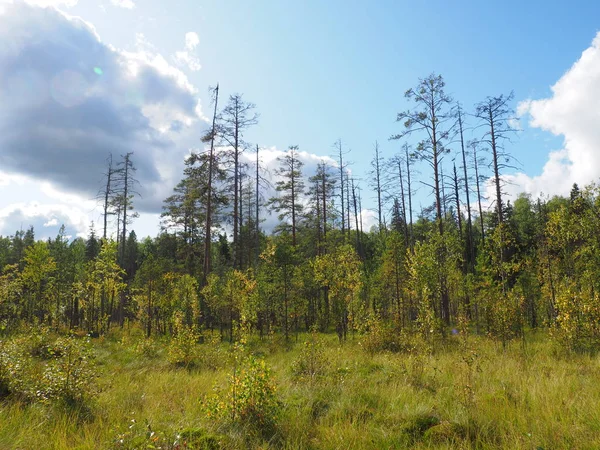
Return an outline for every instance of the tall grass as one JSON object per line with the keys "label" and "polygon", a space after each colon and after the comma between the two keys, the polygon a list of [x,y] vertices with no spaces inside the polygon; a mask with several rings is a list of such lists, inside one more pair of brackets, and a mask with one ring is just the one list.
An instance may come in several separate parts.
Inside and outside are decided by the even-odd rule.
{"label": "tall grass", "polygon": [[341,345],[335,335],[321,335],[323,370],[318,377],[299,377],[293,372],[311,335],[301,335],[297,344],[286,350],[255,339],[247,345],[251,352],[264,357],[273,374],[282,408],[276,436],[263,436],[249,443],[243,429],[208,420],[202,401],[212,395],[215,387],[225,389],[232,372],[232,363],[227,357],[229,344],[198,344],[198,352],[209,351],[207,345],[219,345],[224,361],[220,368],[213,369],[202,366],[178,367],[168,363],[168,342],[155,341],[153,352],[138,351],[140,337],[115,334],[93,342],[99,371],[98,394],[88,405],[89,414],[84,414],[52,404],[22,403],[9,397],[0,402],[0,449],[143,448],[153,442],[156,448],[175,448],[185,441],[192,448],[305,448],[326,449],[349,448],[504,448],[518,449],[600,448],[600,360],[597,356],[560,353],[543,333],[528,336],[527,347],[515,342],[504,349],[485,337],[468,337],[466,346],[455,336],[433,354],[403,353],[366,353],[355,338]]}

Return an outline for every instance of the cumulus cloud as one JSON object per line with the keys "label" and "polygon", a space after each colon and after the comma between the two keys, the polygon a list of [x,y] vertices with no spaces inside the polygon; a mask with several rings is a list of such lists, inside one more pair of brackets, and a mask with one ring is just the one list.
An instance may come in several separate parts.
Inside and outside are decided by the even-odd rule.
{"label": "cumulus cloud", "polygon": [[197,33],[195,32],[187,32],[185,35],[185,46],[186,50],[193,50],[198,46],[199,42],[199,37]]}
{"label": "cumulus cloud", "polygon": [[564,137],[564,147],[551,152],[541,174],[537,176],[531,176],[521,173],[507,177],[507,181],[513,183],[505,189],[510,193],[525,191],[535,196],[543,193],[549,195],[567,195],[573,183],[583,185],[599,179],[600,175],[600,153],[597,148],[600,137],[600,72],[600,32],[589,47],[585,50],[579,59],[558,81],[551,89],[553,94],[548,98],[535,100],[530,99],[520,103],[517,110],[520,115],[529,117],[529,126],[551,132],[555,135]]}
{"label": "cumulus cloud", "polygon": [[[75,6],[78,2],[78,0],[23,0],[28,4],[36,6],[45,7],[71,7]],[[0,13],[2,10],[2,4],[14,3],[14,0],[0,0]]]}
{"label": "cumulus cloud", "polygon": [[176,51],[173,57],[176,64],[181,67],[185,67],[192,71],[198,71],[202,68],[199,60],[197,56],[193,53],[196,48],[199,44],[199,37],[197,33],[193,32],[187,32],[185,35],[185,46],[184,50]]}
{"label": "cumulus cloud", "polygon": [[66,234],[72,236],[86,236],[90,222],[87,214],[76,207],[72,207],[61,204],[42,204],[35,202],[30,202],[26,203],[19,203],[0,209],[0,235],[12,235],[15,231],[33,226],[38,239],[46,239],[57,235],[61,225],[65,225]]}
{"label": "cumulus cloud", "polygon": [[111,0],[111,3],[115,6],[126,9],[132,9],[135,7],[135,3],[131,0]]}
{"label": "cumulus cloud", "polygon": [[78,18],[70,18],[53,8],[39,8],[20,2],[6,5],[0,19],[0,99],[0,166],[3,170],[49,182],[58,189],[82,194],[86,198],[93,197],[101,183],[106,158],[110,151],[116,158],[133,151],[142,198],[136,203],[141,211],[159,212],[166,186],[172,187],[176,180],[167,177],[176,172],[172,166],[181,167],[184,154],[207,126],[199,117],[200,109],[196,90],[181,71],[167,63],[165,58],[148,50],[133,52],[120,51],[102,42],[91,25]]}

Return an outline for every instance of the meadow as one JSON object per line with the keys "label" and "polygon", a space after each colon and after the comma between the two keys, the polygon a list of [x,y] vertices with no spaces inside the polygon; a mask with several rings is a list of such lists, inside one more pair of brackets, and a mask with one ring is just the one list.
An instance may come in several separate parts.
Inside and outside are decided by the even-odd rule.
{"label": "meadow", "polygon": [[[371,351],[363,335],[351,335],[342,344],[334,334],[307,333],[292,337],[288,344],[278,335],[248,338],[243,346],[221,342],[217,333],[203,335],[199,343],[180,343],[179,348],[167,340],[144,338],[142,330],[135,327],[97,338],[73,337],[88,347],[93,378],[90,383],[82,382],[82,396],[74,403],[50,398],[42,401],[5,392],[0,405],[0,449],[85,449],[282,448],[286,449],[439,448],[583,449],[600,448],[600,359],[593,355],[568,353],[558,348],[543,332],[529,332],[524,341],[512,341],[506,348],[485,336],[453,334],[427,351],[414,347],[403,352]],[[52,349],[57,336],[48,333],[3,339],[4,350],[8,341],[18,339],[29,369],[38,375],[52,358],[65,358],[59,351],[39,352],[40,348]],[[243,421],[241,396],[249,396],[261,421]],[[244,378],[248,371],[247,357],[263,368]],[[238,421],[230,413],[227,402],[238,401]],[[237,380],[237,394],[231,395],[232,378]]]}

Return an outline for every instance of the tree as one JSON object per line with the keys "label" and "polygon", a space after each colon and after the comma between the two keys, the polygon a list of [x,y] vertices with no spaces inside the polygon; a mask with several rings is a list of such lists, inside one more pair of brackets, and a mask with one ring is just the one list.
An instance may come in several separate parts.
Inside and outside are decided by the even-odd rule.
{"label": "tree", "polygon": [[331,301],[331,312],[337,323],[336,328],[340,341],[346,338],[348,329],[349,321],[356,321],[360,314],[360,305],[355,304],[361,285],[361,263],[354,249],[346,244],[335,248],[333,252],[317,257],[314,262],[314,274],[319,285],[328,287]]}
{"label": "tree", "polygon": [[[416,102],[416,108],[398,114],[397,121],[404,123],[405,131],[391,138],[400,139],[415,133],[422,133],[422,139],[418,144],[416,153],[420,160],[427,162],[432,169],[433,185],[427,184],[433,191],[435,197],[436,219],[440,237],[444,232],[442,209],[442,188],[441,165],[445,154],[449,152],[444,143],[449,138],[451,127],[449,122],[455,117],[449,107],[452,101],[450,97],[445,92],[445,83],[441,75],[430,74],[426,79],[420,79],[417,86],[406,91],[405,97]],[[440,281],[442,286],[441,293],[441,316],[448,324],[450,319],[450,312],[448,294],[443,277]],[[439,256],[444,259],[445,251],[441,250]],[[444,261],[440,261],[440,265],[444,265]]]}
{"label": "tree", "polygon": [[50,252],[48,245],[42,241],[38,241],[25,250],[23,271],[21,275],[24,290],[26,294],[25,319],[30,321],[35,317],[42,323],[49,313],[46,298],[56,270],[56,263]]}
{"label": "tree", "polygon": [[[344,150],[343,149],[342,142],[340,138],[334,143],[334,147],[337,151],[336,155],[338,158],[338,167],[340,175],[340,196],[341,226],[342,234],[345,235],[346,225],[344,205],[345,200],[344,195],[344,186],[345,178],[344,176],[347,165],[344,161],[344,156],[349,152]],[[348,229],[350,228],[349,219],[348,221]]]}
{"label": "tree", "polygon": [[485,240],[485,234],[484,219],[482,205],[482,198],[480,186],[481,179],[480,177],[479,168],[480,162],[477,155],[478,143],[474,141],[470,144],[474,153],[472,155],[475,174],[476,188],[478,205],[480,225],[481,229],[481,235],[482,241]]}
{"label": "tree", "polygon": [[473,232],[470,197],[469,182],[464,138],[464,134],[462,116],[462,111],[460,105],[458,105],[457,110],[458,121],[460,137],[464,178],[463,178],[466,202],[467,216],[467,236],[466,240],[467,248],[467,267],[470,272],[474,269],[475,259],[475,247],[473,237]]}
{"label": "tree", "polygon": [[117,240],[119,244],[119,260],[122,265],[124,259],[127,231],[127,227],[138,214],[133,212],[128,219],[128,212],[133,210],[133,197],[140,194],[135,191],[135,186],[140,184],[133,176],[137,170],[133,164],[132,158],[133,152],[129,152],[122,156],[122,160],[117,164],[117,168],[114,173],[115,179],[115,194],[114,201],[117,206],[118,215],[120,222],[117,226]]}
{"label": "tree", "polygon": [[241,94],[234,94],[229,97],[228,103],[218,117],[218,133],[227,146],[231,148],[229,154],[231,159],[230,163],[233,174],[233,185],[232,187],[234,199],[233,203],[233,251],[234,267],[240,267],[241,261],[241,255],[239,237],[239,230],[241,226],[241,219],[242,213],[240,205],[242,187],[241,164],[240,157],[246,145],[243,139],[243,135],[246,129],[253,125],[257,124],[259,115],[253,110],[257,107],[252,103],[244,102]]}
{"label": "tree", "polygon": [[371,163],[372,171],[371,169],[370,175],[373,176],[371,184],[375,190],[377,199],[378,227],[380,233],[383,228],[383,220],[382,216],[383,212],[382,195],[382,182],[381,171],[382,159],[380,155],[378,142],[376,140],[374,150],[375,148],[375,153]]}
{"label": "tree", "polygon": [[512,91],[508,96],[501,95],[496,97],[488,97],[483,101],[475,105],[475,116],[482,122],[481,126],[484,130],[481,142],[487,144],[492,154],[492,163],[496,196],[495,202],[498,224],[503,223],[502,196],[501,192],[502,184],[500,176],[500,170],[507,167],[511,157],[505,150],[503,144],[510,136],[515,131],[511,124],[514,119],[514,111],[508,106],[515,96]]}
{"label": "tree", "polygon": [[87,261],[90,261],[96,258],[100,251],[100,243],[96,237],[93,221],[90,226],[89,236],[86,242],[86,251],[85,253]]}
{"label": "tree", "polygon": [[111,200],[114,194],[114,181],[115,169],[113,166],[112,153],[109,153],[109,157],[107,159],[107,168],[104,174],[106,178],[106,183],[103,189],[98,194],[97,199],[102,199],[103,205],[103,239],[107,239],[108,216],[115,213],[111,209],[112,204]]}
{"label": "tree", "polygon": [[208,174],[206,200],[205,227],[204,228],[204,246],[203,269],[203,284],[205,284],[209,273],[211,272],[211,236],[213,208],[212,202],[213,196],[213,175],[217,166],[215,158],[214,144],[217,133],[216,123],[218,103],[219,86],[218,83],[216,87],[212,92],[212,100],[214,104],[214,108],[212,126],[210,130],[203,138],[203,142],[210,142],[210,149],[208,155]]}
{"label": "tree", "polygon": [[[298,146],[290,146],[288,151],[284,156],[276,158],[281,165],[276,171],[277,175],[284,179],[277,181],[275,185],[278,196],[270,199],[269,203],[279,215],[279,220],[291,219],[292,246],[296,246],[296,235],[297,227],[303,208],[303,204],[299,201],[304,192],[305,185],[302,176],[302,172],[303,162],[299,159],[298,150]],[[282,224],[279,228],[287,229],[290,227],[286,224]]]}

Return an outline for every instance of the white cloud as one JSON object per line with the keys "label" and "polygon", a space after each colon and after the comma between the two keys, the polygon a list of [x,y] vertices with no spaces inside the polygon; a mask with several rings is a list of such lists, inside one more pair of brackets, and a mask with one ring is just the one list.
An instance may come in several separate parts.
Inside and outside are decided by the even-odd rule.
{"label": "white cloud", "polygon": [[190,51],[195,49],[198,45],[200,41],[199,42],[199,37],[197,33],[195,32],[187,32],[185,35],[185,48]]}
{"label": "white cloud", "polygon": [[114,6],[126,9],[132,9],[135,7],[135,3],[131,0],[111,0],[111,2]]}
{"label": "white cloud", "polygon": [[[78,4],[78,0],[23,0],[28,4],[36,6],[45,7],[72,7]],[[16,2],[13,0],[0,0],[0,13],[3,12],[2,4],[11,4]]]}
{"label": "white cloud", "polygon": [[[46,182],[42,187],[50,203],[62,198],[70,199],[68,204],[84,206],[86,216],[93,207],[87,204],[95,195],[103,178],[105,159],[110,151],[116,159],[126,152],[133,151],[142,198],[135,202],[141,212],[160,213],[166,185],[170,189],[179,179],[184,156],[207,126],[202,120],[197,91],[182,71],[172,66],[148,44],[134,52],[120,51],[102,42],[91,25],[78,18],[70,17],[54,9],[45,9],[20,3],[6,4],[0,19],[0,104],[0,167],[11,176],[27,176],[35,183]],[[9,193],[0,198],[0,209],[15,201]],[[11,182],[2,175],[0,185]],[[16,195],[17,189],[14,185],[10,187]]]}
{"label": "white cloud", "polygon": [[53,217],[45,223],[44,222],[43,227],[50,227],[57,226],[58,224],[58,220],[54,217]]}
{"label": "white cloud", "polygon": [[549,195],[567,195],[573,183],[584,185],[600,178],[600,153],[597,148],[600,141],[600,62],[600,33],[598,33],[591,46],[584,51],[579,59],[558,81],[552,88],[552,94],[549,98],[523,101],[518,106],[518,114],[529,116],[529,125],[564,137],[564,148],[551,152],[541,174],[537,176],[530,176],[520,173],[505,178],[514,185],[506,187],[507,192],[512,193],[526,191],[536,196],[542,193]]}
{"label": "white cloud", "polygon": [[52,204],[41,204],[35,201],[30,202],[12,204],[0,209],[0,234],[7,235],[11,234],[20,229],[25,229],[32,225],[36,233],[36,237],[43,239],[56,236],[61,225],[64,224],[68,234],[82,236],[86,235],[90,223],[88,213],[75,206],[70,206],[58,203]]}
{"label": "white cloud", "polygon": [[194,72],[201,70],[201,65],[197,56],[193,53],[200,41],[197,33],[193,32],[187,32],[185,35],[185,46],[184,50],[176,51],[173,57],[173,59],[178,66],[185,67]]}
{"label": "white cloud", "polygon": [[198,58],[194,55],[187,51],[176,51],[174,58],[176,62],[180,65],[185,66],[192,71],[198,71],[202,68]]}

